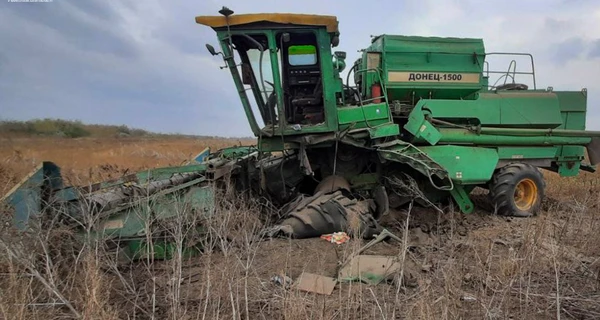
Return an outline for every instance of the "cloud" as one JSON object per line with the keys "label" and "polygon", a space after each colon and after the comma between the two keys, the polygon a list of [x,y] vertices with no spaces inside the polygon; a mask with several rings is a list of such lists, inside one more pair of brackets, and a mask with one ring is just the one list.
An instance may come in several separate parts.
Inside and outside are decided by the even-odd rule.
{"label": "cloud", "polygon": [[[5,47],[0,50],[0,54],[9,62],[4,64],[11,78],[3,77],[0,81],[2,116],[8,118],[56,117],[76,119],[93,122],[136,125],[147,129],[161,131],[206,134],[217,134],[219,129],[209,120],[220,118],[216,113],[227,114],[239,109],[239,100],[231,95],[231,79],[217,67],[220,63],[207,54],[191,54],[179,49],[165,38],[156,35],[155,30],[160,30],[160,13],[152,16],[151,12],[161,12],[160,8],[146,1],[143,5],[112,7],[101,16],[106,20],[103,24],[89,23],[77,31],[64,32],[65,21],[55,24],[43,16],[53,16],[56,10],[62,18],[66,10],[77,16],[80,10],[63,3],[60,8],[47,8],[13,14],[5,12],[0,13],[0,20],[15,27],[18,32],[0,34],[1,43],[11,43],[10,49]],[[237,116],[238,125],[225,131],[225,135],[243,135],[249,132]],[[80,41],[99,41],[103,45],[88,45]],[[134,12],[150,12],[142,17],[130,15]],[[78,27],[77,18],[71,17],[71,27]],[[204,47],[201,42],[196,46]]]}
{"label": "cloud", "polygon": [[583,39],[577,37],[573,38],[570,38],[563,41],[552,46],[553,57],[553,61],[560,65],[563,65],[572,60],[578,59],[582,54],[584,50],[585,46]]}
{"label": "cloud", "polygon": [[590,46],[590,50],[588,54],[588,57],[594,59],[592,58],[596,58],[600,57],[600,39],[596,39]]}
{"label": "cloud", "polygon": [[[204,43],[216,44],[215,32],[194,22],[195,15],[214,15],[223,5],[217,0],[168,2],[155,0],[138,1],[56,0],[50,3],[7,3],[0,12],[0,44],[0,71],[0,117],[7,119],[28,119],[38,117],[59,117],[96,123],[125,124],[156,131],[235,136],[247,135],[251,133],[228,70],[219,70],[222,60],[207,54]],[[484,38],[487,51],[525,51],[535,54],[538,89],[551,85],[557,90],[578,90],[587,85],[589,94],[589,128],[600,129],[600,124],[591,120],[600,118],[600,85],[596,84],[595,77],[600,71],[600,9],[597,1],[579,0],[577,5],[561,0],[539,0],[526,2],[511,0],[483,5],[476,0],[422,1],[413,0],[401,2],[386,0],[371,6],[357,0],[348,0],[343,7],[336,3],[317,0],[286,2],[271,0],[257,2],[232,0],[227,5],[237,13],[268,12],[272,11],[337,15],[340,22],[341,44],[337,49],[348,52],[347,62],[352,63],[359,55],[358,50],[369,46],[371,35],[383,34],[426,35]],[[499,70],[508,67],[508,60],[493,61]],[[528,65],[527,61],[519,61],[519,67]],[[390,10],[383,16],[381,7]]]}
{"label": "cloud", "polygon": [[[6,14],[23,19],[36,24],[60,34],[65,41],[83,50],[127,56],[134,56],[135,48],[131,43],[131,38],[125,33],[114,27],[113,22],[118,19],[114,11],[108,6],[96,1],[56,1],[56,3],[38,5],[31,3],[27,3],[12,5],[6,5]],[[15,32],[15,28],[10,28]]]}

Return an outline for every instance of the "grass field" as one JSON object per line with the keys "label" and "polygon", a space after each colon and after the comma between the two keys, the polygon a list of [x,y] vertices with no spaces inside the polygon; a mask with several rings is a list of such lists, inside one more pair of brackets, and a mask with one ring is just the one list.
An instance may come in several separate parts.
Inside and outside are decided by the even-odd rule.
{"label": "grass field", "polygon": [[[252,206],[225,203],[218,208],[216,218],[209,223],[211,242],[200,257],[162,261],[141,261],[129,266],[120,266],[104,255],[98,244],[89,244],[75,252],[69,244],[69,230],[45,230],[34,238],[34,250],[26,253],[13,246],[15,236],[4,229],[0,244],[0,319],[43,319],[64,318],[111,319],[554,319],[600,319],[600,236],[598,232],[600,193],[600,175],[587,173],[575,178],[561,178],[547,172],[547,196],[542,213],[537,217],[522,219],[494,216],[487,211],[483,201],[474,214],[465,215],[448,208],[442,213],[420,208],[392,212],[384,218],[387,228],[405,241],[379,243],[366,253],[403,257],[402,271],[389,282],[373,286],[361,283],[338,283],[332,295],[317,295],[283,287],[270,281],[272,276],[285,274],[295,279],[304,271],[335,277],[340,264],[367,242],[357,238],[338,246],[320,239],[251,241],[254,234],[263,227]],[[215,149],[254,141],[157,137],[123,138],[85,138],[71,139],[51,137],[27,138],[0,139],[0,194],[5,193],[42,160],[51,160],[62,167],[65,178],[75,184],[86,184],[157,166],[179,165],[206,147]]]}

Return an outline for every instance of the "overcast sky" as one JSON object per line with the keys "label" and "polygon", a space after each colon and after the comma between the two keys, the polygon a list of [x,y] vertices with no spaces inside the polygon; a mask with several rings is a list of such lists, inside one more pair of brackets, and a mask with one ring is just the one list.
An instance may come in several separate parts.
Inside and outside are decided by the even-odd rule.
{"label": "overcast sky", "polygon": [[[14,3],[0,0],[0,120],[23,120],[46,117],[76,119],[89,123],[122,124],[154,131],[209,135],[246,136],[251,134],[229,72],[218,68],[223,61],[206,53],[205,43],[217,44],[214,32],[209,28],[195,23],[194,16],[215,14],[224,4],[238,13],[278,12],[308,13],[336,15],[340,21],[341,43],[337,49],[348,52],[348,65],[358,57],[357,50],[368,46],[371,35],[382,34],[425,35],[484,38],[487,52],[497,51],[530,52],[535,57],[538,88],[552,87],[556,90],[577,90],[588,87],[588,129],[600,130],[600,83],[596,77],[600,76],[600,1],[592,0],[479,0],[426,0],[342,1],[310,0],[294,1],[272,0],[187,1],[127,0],[53,0],[49,3]],[[497,65],[495,69],[505,69],[508,65]]]}

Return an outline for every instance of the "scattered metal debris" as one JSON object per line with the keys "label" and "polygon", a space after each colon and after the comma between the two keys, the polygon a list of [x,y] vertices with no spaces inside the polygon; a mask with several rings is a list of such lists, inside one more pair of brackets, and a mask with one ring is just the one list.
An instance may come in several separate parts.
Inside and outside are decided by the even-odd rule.
{"label": "scattered metal debris", "polygon": [[460,300],[462,301],[469,302],[475,302],[478,300],[474,297],[469,295],[465,295],[463,296],[462,296]]}
{"label": "scattered metal debris", "polygon": [[376,237],[360,249],[357,253],[357,255],[359,255],[376,244],[386,240],[387,238],[391,238],[400,242],[402,242],[402,239],[390,232],[386,229],[383,229]]}
{"label": "scattered metal debris", "polygon": [[281,276],[282,275],[276,275],[270,278],[271,282],[282,286],[287,289],[289,289],[293,283],[293,280],[289,277],[285,275]]}

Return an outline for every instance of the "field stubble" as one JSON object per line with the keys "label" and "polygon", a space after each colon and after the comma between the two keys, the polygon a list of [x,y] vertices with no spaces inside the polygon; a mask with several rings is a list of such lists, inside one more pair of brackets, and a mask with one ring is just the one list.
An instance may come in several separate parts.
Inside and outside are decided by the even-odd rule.
{"label": "field stubble", "polygon": [[[331,296],[317,295],[285,288],[270,281],[273,275],[287,275],[294,279],[304,271],[335,277],[340,264],[359,250],[367,242],[357,238],[338,246],[319,239],[294,240],[278,239],[255,241],[254,235],[265,225],[249,202],[223,201],[212,219],[205,221],[210,238],[200,257],[184,258],[177,254],[174,259],[167,261],[144,260],[128,266],[119,266],[98,242],[89,242],[76,248],[71,244],[72,234],[60,228],[45,228],[39,233],[22,237],[3,231],[0,240],[0,319],[34,319],[64,317],[95,319],[306,319],[466,319],[600,319],[600,236],[598,232],[599,174],[584,174],[575,178],[561,178],[547,172],[547,199],[542,213],[535,218],[519,219],[495,216],[480,208],[470,215],[463,215],[448,207],[441,213],[421,208],[393,212],[385,218],[387,228],[405,241],[379,243],[366,253],[402,257],[403,269],[390,282],[373,286],[361,283],[339,283]],[[231,140],[155,139],[22,139],[1,142],[0,151],[0,193],[4,193],[42,160],[54,160],[70,182],[79,184],[93,182],[153,167],[181,164],[209,145],[213,150],[239,143]],[[194,218],[182,210],[173,223],[180,225],[172,236],[182,240],[189,231],[181,227]],[[18,248],[24,242],[33,250],[25,252]]]}

